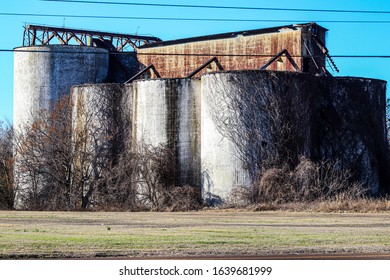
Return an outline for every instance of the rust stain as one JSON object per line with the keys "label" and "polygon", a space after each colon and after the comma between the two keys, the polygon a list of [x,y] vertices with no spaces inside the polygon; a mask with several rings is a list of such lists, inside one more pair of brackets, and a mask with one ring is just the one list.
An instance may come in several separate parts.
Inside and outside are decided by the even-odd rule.
{"label": "rust stain", "polygon": [[[258,69],[270,60],[273,55],[277,54],[284,49],[288,51],[296,62],[300,69],[302,69],[302,60],[299,56],[303,55],[301,44],[302,30],[294,30],[285,32],[266,34],[261,34],[250,36],[240,36],[233,38],[196,42],[142,49],[138,50],[140,62],[145,65],[154,64],[162,77],[169,78],[184,77],[213,57],[213,54],[228,54],[249,55],[244,57],[240,56],[218,56],[219,61],[225,70],[251,70]],[[284,58],[270,65],[269,70],[295,71],[294,67]],[[210,56],[190,56],[195,53],[198,54],[210,54]],[[185,54],[171,56],[159,55],[157,53],[170,54]],[[198,74],[206,73],[206,69]],[[254,55],[264,55],[268,56],[256,56]]]}

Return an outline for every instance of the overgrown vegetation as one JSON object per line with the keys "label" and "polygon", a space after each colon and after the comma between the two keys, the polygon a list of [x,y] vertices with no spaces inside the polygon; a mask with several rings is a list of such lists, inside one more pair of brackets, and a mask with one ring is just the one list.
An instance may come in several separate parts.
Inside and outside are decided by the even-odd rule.
{"label": "overgrown vegetation", "polygon": [[130,141],[131,148],[127,149],[121,153],[118,163],[103,172],[96,195],[96,209],[101,210],[126,210],[137,211],[142,210],[165,211],[183,211],[200,209],[199,192],[193,186],[180,186],[176,185],[177,177],[176,171],[172,163],[174,160],[174,155],[172,151],[164,145],[155,147]]}
{"label": "overgrown vegetation", "polygon": [[281,168],[271,168],[264,170],[259,180],[249,188],[245,187],[239,187],[234,189],[230,195],[228,204],[232,206],[268,205],[272,208],[278,209],[283,205],[297,206],[301,203],[309,205],[316,203],[321,203],[333,201],[356,201],[367,198],[368,190],[358,183],[351,181],[351,173],[347,170],[340,169],[336,163],[323,161],[318,163],[315,163],[305,158],[301,158],[300,163],[292,170],[285,166]]}
{"label": "overgrown vegetation", "polygon": [[[234,77],[227,81],[229,86],[215,89],[219,92],[211,97],[208,105],[215,124],[220,134],[227,138],[235,146],[237,155],[242,162],[253,184],[249,187],[245,186],[237,186],[230,195],[228,203],[234,206],[246,206],[264,204],[279,205],[295,203],[321,203],[325,201],[341,200],[350,201],[369,197],[371,191],[359,179],[361,170],[350,170],[343,165],[347,156],[353,157],[353,152],[349,155],[342,149],[335,149],[330,153],[324,155],[321,151],[311,149],[311,145],[313,129],[311,125],[315,112],[311,110],[313,104],[309,96],[296,94],[302,87],[307,91],[314,90],[304,81],[298,84],[288,84],[286,80],[280,79],[269,74],[269,79],[254,82],[244,76]],[[330,117],[338,117],[329,112]],[[302,114],[306,114],[307,118],[302,118]]]}
{"label": "overgrown vegetation", "polygon": [[[131,118],[110,103],[114,96],[96,95],[90,100],[62,98],[51,110],[43,110],[34,118],[34,122],[22,128],[17,128],[14,136],[12,126],[1,124],[0,129],[0,209],[11,209],[16,201],[17,207],[32,210],[123,210],[184,211],[202,208],[199,190],[191,186],[179,186],[174,151],[166,145],[156,147],[131,140],[131,131],[121,131],[113,120],[125,121]],[[253,182],[252,186],[239,186],[232,191],[225,207],[246,207],[257,210],[300,210],[321,209],[325,211],[375,211],[388,210],[389,206],[386,198],[370,199],[368,189],[355,181],[353,171],[344,169],[338,161],[322,160],[312,161],[302,155],[302,147],[306,136],[302,128],[305,124],[296,122],[307,104],[297,99],[296,95],[283,92],[277,80],[272,83],[252,86],[252,91],[237,87],[237,91],[222,91],[218,100],[211,100],[214,120],[220,132],[233,143]],[[390,132],[390,101],[387,99],[387,127]],[[17,163],[13,174],[13,166],[15,158]],[[271,95],[269,91],[281,93]],[[247,81],[237,81],[243,85]]]}
{"label": "overgrown vegetation", "polygon": [[390,149],[390,99],[389,97],[386,101],[386,120],[387,136],[387,142]]}
{"label": "overgrown vegetation", "polygon": [[0,121],[0,209],[12,209],[14,201],[13,182],[13,153],[12,148],[13,130],[11,126]]}
{"label": "overgrown vegetation", "polygon": [[91,98],[79,94],[75,101],[65,97],[55,104],[51,110],[42,110],[31,125],[19,129],[15,138],[16,176],[16,200],[18,208],[32,210],[123,210],[138,211],[142,210],[165,211],[193,210],[200,207],[199,193],[192,186],[177,186],[177,172],[173,164],[175,155],[165,144],[155,147],[133,141],[129,135],[118,129],[118,125],[112,121],[120,119],[120,114],[107,96],[102,94]]}

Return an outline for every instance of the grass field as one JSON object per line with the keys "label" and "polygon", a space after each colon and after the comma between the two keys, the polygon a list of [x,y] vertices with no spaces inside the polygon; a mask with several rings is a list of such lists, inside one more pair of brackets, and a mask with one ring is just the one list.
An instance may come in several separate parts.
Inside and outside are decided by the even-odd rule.
{"label": "grass field", "polygon": [[4,259],[15,258],[67,258],[130,257],[136,258],[149,257],[196,257],[219,256],[245,256],[291,254],[334,254],[357,253],[390,253],[390,213],[368,213],[364,214],[346,213],[273,212],[247,212],[228,210],[230,211],[207,211],[176,213],[159,213],[143,212],[139,213],[121,212],[36,212],[0,211],[0,257]]}

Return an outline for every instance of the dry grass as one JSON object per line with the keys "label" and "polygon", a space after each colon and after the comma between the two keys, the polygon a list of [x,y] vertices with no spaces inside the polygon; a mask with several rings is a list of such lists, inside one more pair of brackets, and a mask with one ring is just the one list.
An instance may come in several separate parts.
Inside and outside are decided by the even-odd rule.
{"label": "dry grass", "polygon": [[18,212],[14,211],[0,212],[0,258],[85,258],[108,257],[183,257],[230,256],[292,254],[328,254],[361,253],[390,253],[390,213],[361,214],[357,213],[328,213],[271,211],[260,212],[237,210],[162,213],[150,212],[133,213],[125,212]]}
{"label": "dry grass", "polygon": [[269,168],[262,171],[258,181],[248,188],[240,186],[233,189],[227,200],[227,207],[252,207],[262,210],[272,210],[305,211],[309,210],[330,212],[339,211],[353,211],[364,212],[376,210],[377,211],[388,211],[387,199],[373,199],[369,198],[369,192],[367,188],[354,180],[354,177],[350,171],[340,168],[338,162],[323,161],[321,162],[314,162],[302,157],[299,164],[293,169],[287,166]]}
{"label": "dry grass", "polygon": [[316,203],[314,209],[320,212],[350,212],[371,213],[375,213],[386,212],[390,211],[390,201],[385,198],[380,198],[376,199],[372,198],[364,198],[360,199],[351,199],[353,200],[345,199],[337,199],[329,201],[325,201]]}
{"label": "dry grass", "polygon": [[[344,199],[336,198],[338,199],[324,200],[313,202],[290,202],[288,203],[266,202],[244,207],[248,210],[257,211],[276,211],[299,212],[312,212],[335,213],[383,213],[390,212],[390,201],[385,198],[371,198],[349,199]],[[236,206],[231,208],[237,208]]]}

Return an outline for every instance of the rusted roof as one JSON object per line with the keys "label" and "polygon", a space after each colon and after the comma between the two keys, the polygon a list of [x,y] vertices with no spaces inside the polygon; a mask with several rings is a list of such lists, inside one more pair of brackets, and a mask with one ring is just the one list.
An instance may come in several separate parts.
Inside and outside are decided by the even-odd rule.
{"label": "rusted roof", "polygon": [[296,24],[280,26],[268,28],[241,31],[224,33],[203,36],[193,37],[186,38],[173,40],[163,41],[152,43],[147,44],[138,48],[142,49],[174,45],[201,41],[216,40],[221,39],[234,38],[240,35],[243,36],[249,36],[262,34],[275,33],[281,32],[281,30],[286,29],[296,30],[301,27],[308,26],[314,26],[323,30],[328,31],[327,29],[315,23],[306,23],[302,24]]}

